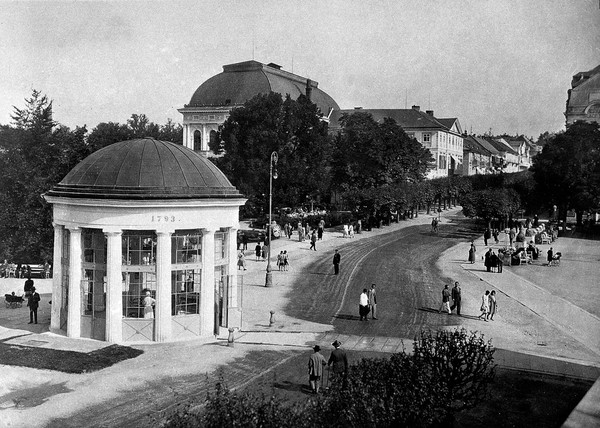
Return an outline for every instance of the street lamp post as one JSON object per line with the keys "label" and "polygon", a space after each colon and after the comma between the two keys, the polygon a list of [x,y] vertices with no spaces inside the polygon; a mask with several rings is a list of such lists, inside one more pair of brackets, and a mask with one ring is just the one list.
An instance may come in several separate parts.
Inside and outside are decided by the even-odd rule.
{"label": "street lamp post", "polygon": [[269,191],[269,223],[267,229],[268,253],[265,284],[265,287],[269,287],[272,286],[272,279],[271,256],[272,236],[271,232],[272,222],[272,180],[277,178],[277,171],[276,167],[278,160],[278,156],[277,152],[272,152],[270,159],[270,168]]}

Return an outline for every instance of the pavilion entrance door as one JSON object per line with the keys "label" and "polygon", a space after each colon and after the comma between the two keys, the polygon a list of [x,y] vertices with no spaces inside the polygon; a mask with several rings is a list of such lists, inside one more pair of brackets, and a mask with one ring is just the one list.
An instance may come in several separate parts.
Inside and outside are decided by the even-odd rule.
{"label": "pavilion entrance door", "polygon": [[106,239],[102,231],[93,229],[84,229],[82,234],[83,242],[82,279],[80,288],[81,294],[81,337],[104,341],[106,334]]}

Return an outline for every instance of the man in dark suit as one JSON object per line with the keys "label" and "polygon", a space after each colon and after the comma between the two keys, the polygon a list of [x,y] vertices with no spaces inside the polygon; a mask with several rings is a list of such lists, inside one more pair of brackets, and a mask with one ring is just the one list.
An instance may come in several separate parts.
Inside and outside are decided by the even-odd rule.
{"label": "man in dark suit", "polygon": [[339,273],[339,267],[341,259],[341,255],[339,254],[337,249],[336,248],[335,253],[333,259],[334,271],[335,275],[338,275]]}
{"label": "man in dark suit", "polygon": [[34,319],[36,324],[38,323],[37,316],[37,310],[39,305],[40,297],[40,296],[36,291],[35,287],[31,287],[31,293],[28,297],[28,301],[27,305],[30,309],[30,320],[29,324],[34,323]]}
{"label": "man in dark suit", "polygon": [[460,317],[461,311],[461,287],[459,286],[459,282],[455,282],[455,284],[451,291],[453,303],[450,309],[454,310],[455,307],[457,311],[457,315],[459,315]]}
{"label": "man in dark suit", "polygon": [[345,383],[348,369],[348,361],[347,356],[344,350],[340,349],[342,343],[336,340],[331,345],[335,348],[332,352],[328,361],[328,366],[332,366],[332,374],[331,378],[336,379],[341,376]]}

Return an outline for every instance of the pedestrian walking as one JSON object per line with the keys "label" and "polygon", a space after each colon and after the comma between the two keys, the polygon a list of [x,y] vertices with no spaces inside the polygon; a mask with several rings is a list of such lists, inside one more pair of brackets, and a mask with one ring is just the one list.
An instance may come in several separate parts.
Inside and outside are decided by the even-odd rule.
{"label": "pedestrian walking", "polygon": [[451,295],[453,302],[452,307],[451,305],[450,309],[452,312],[456,307],[457,315],[461,316],[461,302],[462,298],[461,293],[461,288],[459,284],[459,282],[455,282],[453,289],[452,287]]}
{"label": "pedestrian walking", "polygon": [[499,242],[499,238],[498,240],[499,234],[499,233],[498,229],[493,228],[492,233],[495,243],[498,244]]}
{"label": "pedestrian walking", "polygon": [[442,303],[437,313],[441,313],[442,309],[443,309],[449,314],[451,314],[450,304],[451,292],[447,283],[442,291]]}
{"label": "pedestrian walking", "polygon": [[350,238],[354,238],[354,228],[352,224],[349,224],[348,229],[348,233]]}
{"label": "pedestrian walking", "polygon": [[489,312],[489,297],[490,291],[486,290],[484,295],[482,296],[482,300],[480,309],[481,313],[478,319],[482,319],[487,322],[487,316]]}
{"label": "pedestrian walking", "polygon": [[489,310],[487,318],[491,320],[493,320],[493,318],[496,312],[497,306],[496,295],[495,290],[492,290],[489,296],[488,295],[489,306]]}
{"label": "pedestrian walking", "polygon": [[332,367],[331,381],[337,381],[341,378],[345,385],[346,378],[348,370],[348,360],[345,351],[341,348],[342,342],[335,340],[331,345],[335,348],[332,352],[328,361],[328,366]]}
{"label": "pedestrian walking", "polygon": [[242,234],[242,250],[245,251],[248,249],[248,237],[244,234]]}
{"label": "pedestrian walking", "polygon": [[277,262],[278,270],[280,271],[284,268],[284,264],[283,251],[279,251],[281,252],[277,255]]}
{"label": "pedestrian walking", "polygon": [[337,275],[339,274],[339,267],[341,260],[341,256],[336,248],[333,258],[334,274]]}
{"label": "pedestrian walking", "polygon": [[268,246],[266,242],[265,243],[261,249],[261,253],[262,261],[266,261],[268,252]]}
{"label": "pedestrian walking", "polygon": [[498,257],[494,251],[492,249],[492,252],[490,256],[490,264],[492,272],[496,272],[496,270],[498,263]]}
{"label": "pedestrian walking", "polygon": [[313,230],[310,240],[311,244],[310,245],[310,249],[316,251],[316,247],[317,237],[316,232],[317,231]]}
{"label": "pedestrian walking", "polygon": [[373,320],[377,320],[377,298],[375,284],[374,282],[371,286],[371,288],[368,293],[368,298],[370,311],[371,313],[371,317]]}
{"label": "pedestrian walking", "polygon": [[327,364],[325,357],[320,353],[321,348],[318,344],[313,347],[314,353],[310,357],[308,363],[309,382],[312,392],[316,394],[319,393],[320,387],[322,383],[323,369]]}
{"label": "pedestrian walking", "polygon": [[349,236],[348,231],[349,233],[349,227],[347,223],[346,222],[343,226],[343,238],[347,238]]}
{"label": "pedestrian walking", "polygon": [[289,240],[290,235],[289,231],[290,227],[289,223],[286,222],[284,226],[284,231],[285,235]]}
{"label": "pedestrian walking", "polygon": [[260,242],[256,244],[255,251],[256,261],[259,261],[262,254],[262,250]]}
{"label": "pedestrian walking", "polygon": [[284,250],[283,255],[283,270],[286,271],[288,270],[289,264],[289,257],[287,253],[287,250]]}
{"label": "pedestrian walking", "polygon": [[547,259],[548,265],[550,265],[553,259],[554,254],[553,253],[553,249],[551,246],[550,248],[547,252]]}
{"label": "pedestrian walking", "polygon": [[473,240],[472,242],[471,240],[471,244],[470,246],[468,260],[471,264],[475,263],[476,259],[476,247]]}
{"label": "pedestrian walking", "polygon": [[325,224],[325,223],[324,219],[320,219],[318,227],[318,239],[321,240],[322,240]]}
{"label": "pedestrian walking", "polygon": [[492,236],[491,231],[489,228],[486,228],[484,232],[484,244],[487,248],[488,242],[488,241],[491,237]]}
{"label": "pedestrian walking", "polygon": [[498,273],[502,273],[503,267],[503,260],[499,253],[498,255],[497,260],[497,271]]}
{"label": "pedestrian walking", "polygon": [[366,288],[365,288],[359,297],[359,313],[360,321],[363,321],[363,318],[366,322],[368,320],[369,306],[369,301],[368,292]]}
{"label": "pedestrian walking", "polygon": [[30,320],[29,324],[33,323],[37,324],[38,322],[37,312],[39,305],[40,299],[41,301],[40,295],[36,292],[36,288],[34,286],[31,288],[31,292],[28,297],[28,301],[27,305],[30,310]]}

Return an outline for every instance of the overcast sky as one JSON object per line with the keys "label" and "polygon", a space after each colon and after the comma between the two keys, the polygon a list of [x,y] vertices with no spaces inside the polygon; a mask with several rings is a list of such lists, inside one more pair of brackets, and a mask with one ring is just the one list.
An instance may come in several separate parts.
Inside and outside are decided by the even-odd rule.
{"label": "overcast sky", "polygon": [[13,106],[21,107],[33,88],[47,94],[54,102],[54,120],[71,127],[86,125],[90,131],[99,123],[110,121],[125,123],[132,113],[143,113],[156,123],[163,124],[169,118],[181,123],[179,108],[188,102],[199,84],[222,71],[222,65],[249,60],[279,63],[284,69],[317,81],[320,88],[333,97],[342,108],[404,108],[416,104],[435,111],[436,117],[458,117],[464,129],[475,132],[522,133],[536,138],[541,132],[563,129],[565,104],[572,75],[600,65],[600,0],[484,0],[462,1],[445,0],[345,1],[220,1],[0,2],[0,124],[9,124]]}

